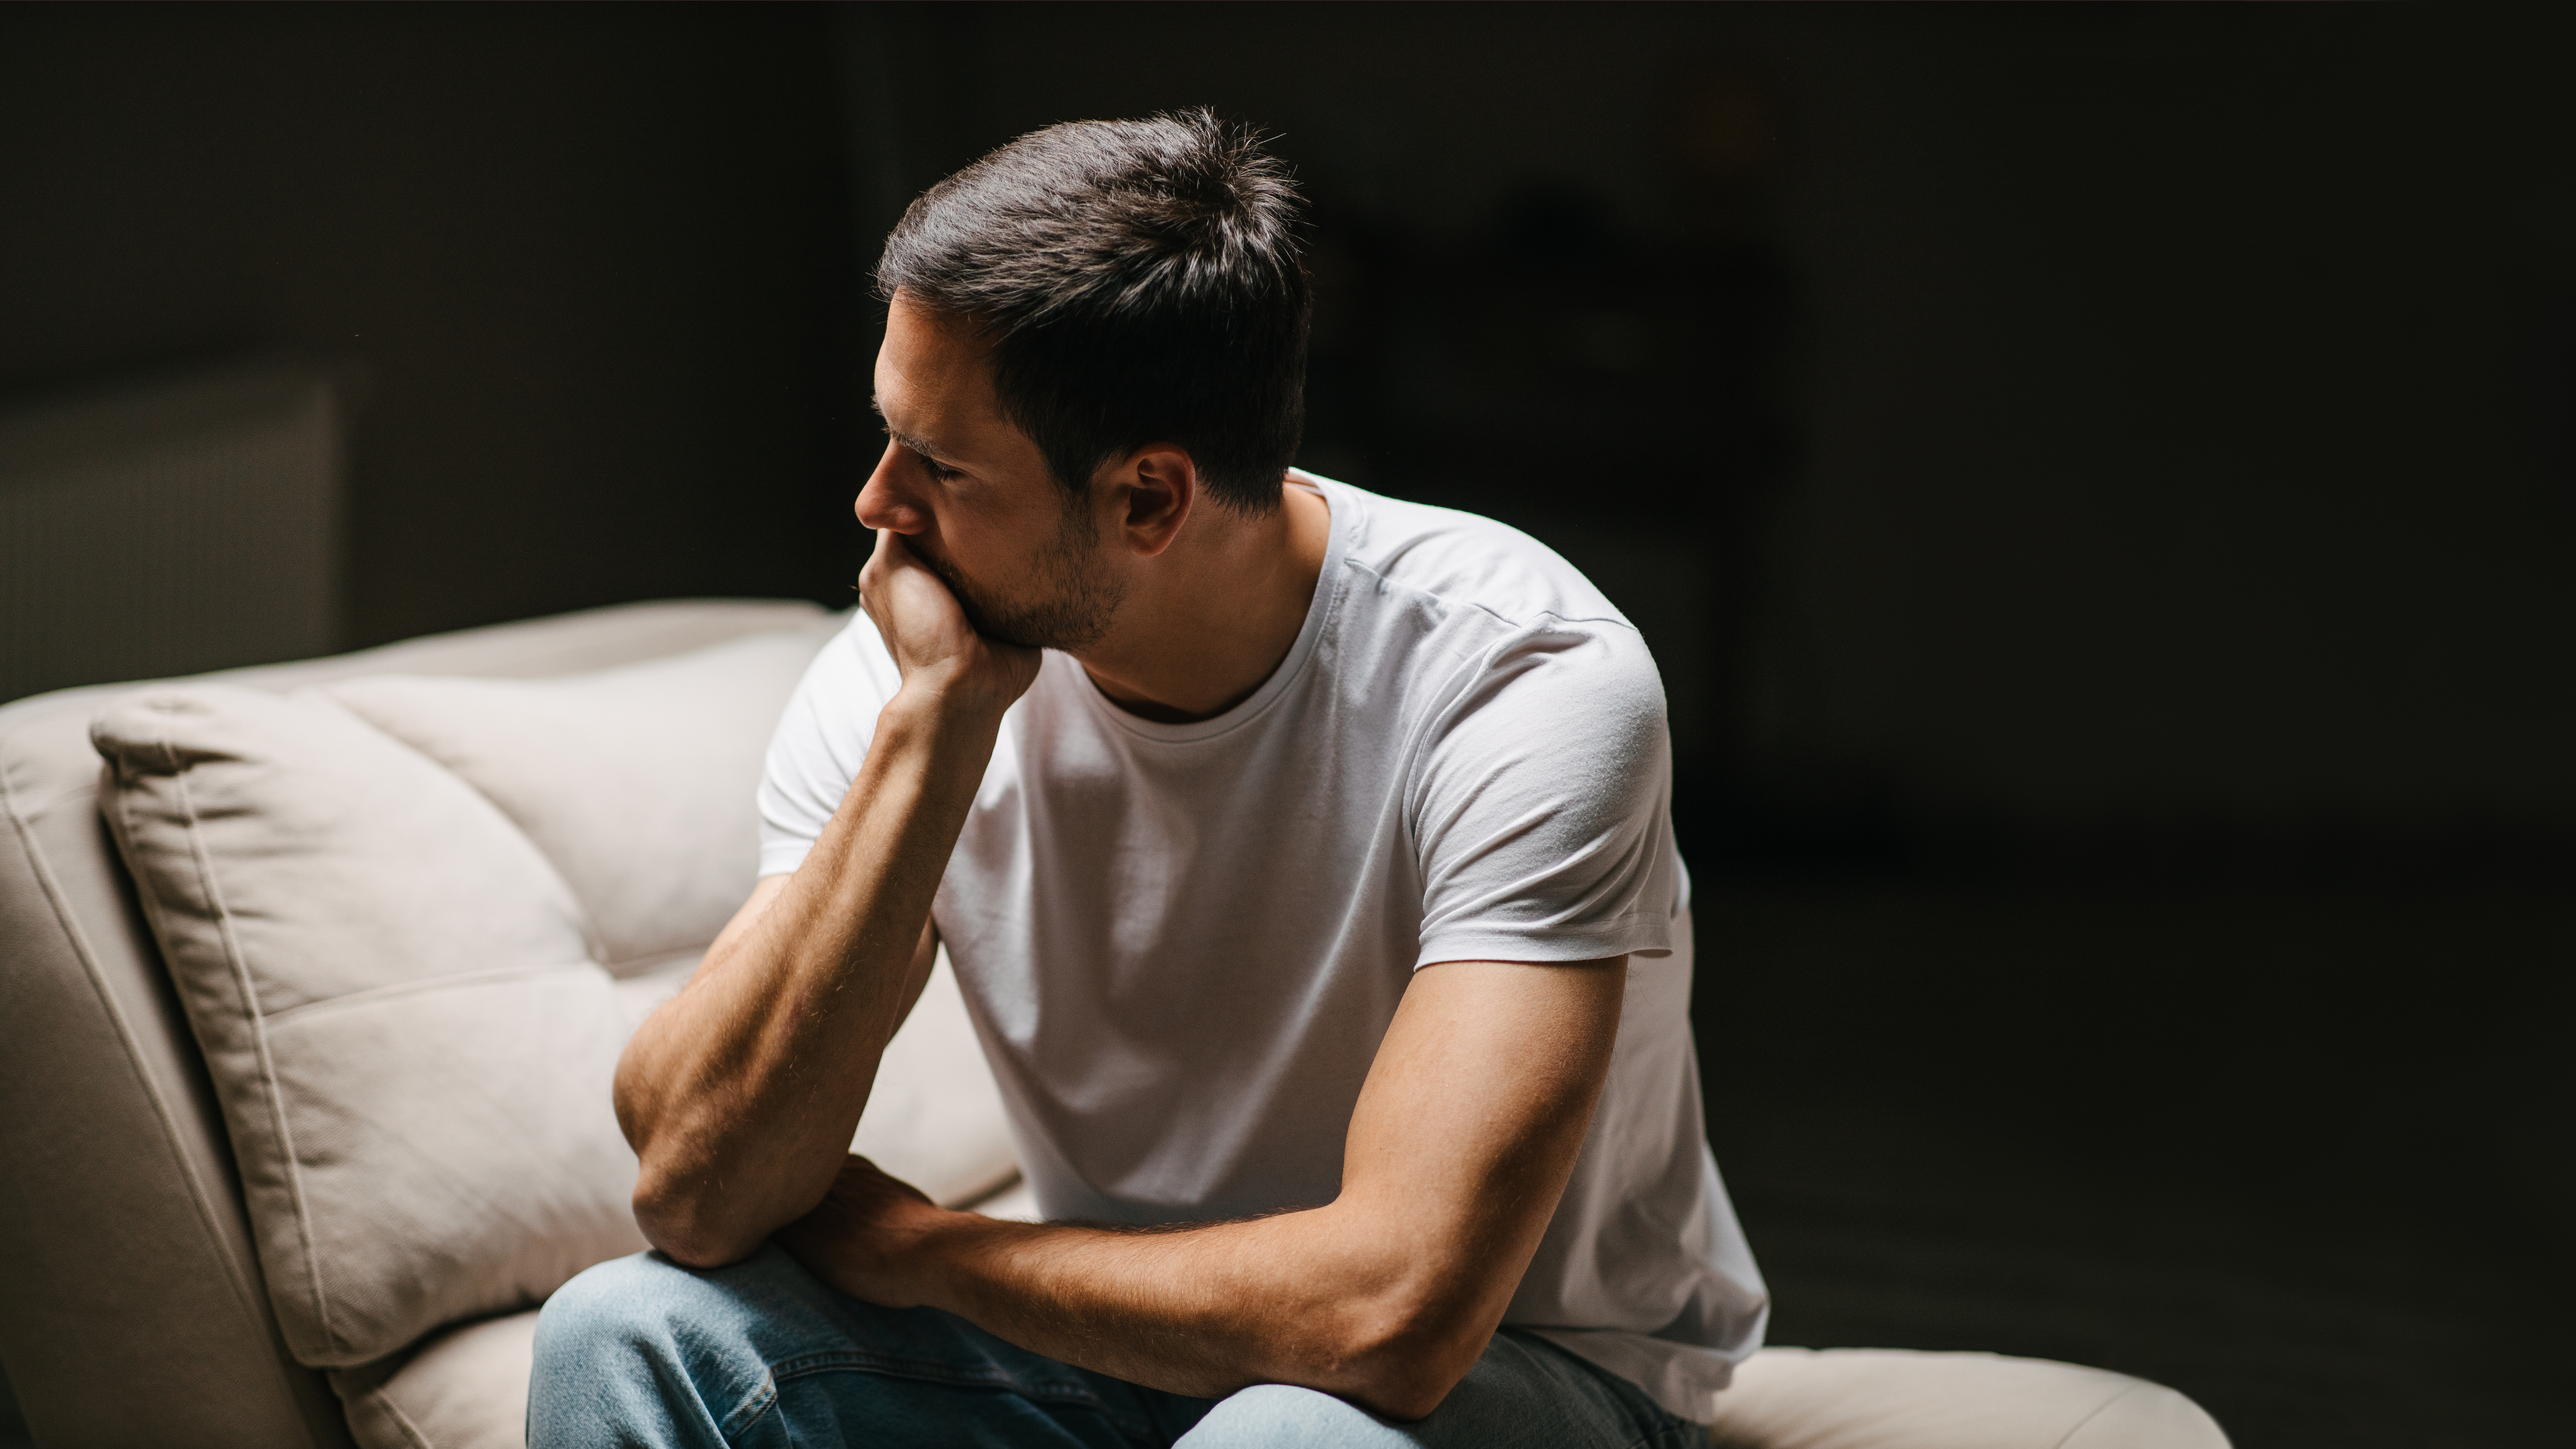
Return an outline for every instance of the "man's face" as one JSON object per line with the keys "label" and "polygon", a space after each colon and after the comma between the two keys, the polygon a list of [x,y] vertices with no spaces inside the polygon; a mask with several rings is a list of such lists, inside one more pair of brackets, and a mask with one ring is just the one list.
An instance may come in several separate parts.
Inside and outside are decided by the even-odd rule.
{"label": "man's face", "polygon": [[999,413],[986,353],[966,327],[908,302],[897,293],[875,369],[875,402],[891,441],[855,504],[862,525],[901,533],[916,556],[948,585],[974,629],[989,639],[1076,652],[1104,634],[1123,592],[1087,498],[1073,497],[1052,478],[1034,442]]}

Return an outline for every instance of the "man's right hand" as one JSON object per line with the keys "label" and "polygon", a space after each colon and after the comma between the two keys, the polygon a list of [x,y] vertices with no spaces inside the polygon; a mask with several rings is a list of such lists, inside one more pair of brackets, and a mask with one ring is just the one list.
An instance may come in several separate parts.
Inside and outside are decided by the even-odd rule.
{"label": "man's right hand", "polygon": [[881,527],[873,553],[859,576],[860,601],[901,673],[906,690],[926,690],[945,700],[999,714],[1034,682],[1043,655],[1038,649],[992,640],[975,631],[948,585],[919,559],[902,534]]}

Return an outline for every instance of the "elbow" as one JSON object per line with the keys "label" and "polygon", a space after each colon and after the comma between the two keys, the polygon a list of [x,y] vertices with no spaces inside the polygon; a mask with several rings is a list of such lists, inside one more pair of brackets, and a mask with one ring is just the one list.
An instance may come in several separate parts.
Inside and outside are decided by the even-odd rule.
{"label": "elbow", "polygon": [[1490,1342],[1500,1314],[1469,1311],[1418,1299],[1378,1307],[1356,1324],[1342,1357],[1350,1375],[1345,1395],[1383,1417],[1404,1423],[1430,1416],[1474,1366]]}
{"label": "elbow", "polygon": [[701,1271],[721,1267],[746,1259],[760,1247],[766,1236],[725,1220],[720,1200],[700,1183],[693,1183],[648,1161],[639,1174],[632,1201],[634,1219],[649,1245],[682,1266]]}
{"label": "elbow", "polygon": [[650,1089],[650,1075],[639,1060],[638,1043],[631,1040],[620,1062],[612,1091],[618,1125],[638,1157],[638,1174],[631,1200],[632,1216],[649,1245],[682,1266],[704,1271],[742,1260],[758,1249],[766,1234],[747,1233],[727,1221],[718,1165],[689,1150],[693,1140],[706,1140],[705,1124],[673,1119],[668,1102]]}
{"label": "elbow", "polygon": [[1374,1383],[1367,1389],[1352,1396],[1364,1407],[1390,1421],[1408,1424],[1426,1418],[1444,1401],[1447,1394],[1464,1375],[1463,1371],[1449,1374],[1433,1373],[1407,1375],[1390,1381]]}

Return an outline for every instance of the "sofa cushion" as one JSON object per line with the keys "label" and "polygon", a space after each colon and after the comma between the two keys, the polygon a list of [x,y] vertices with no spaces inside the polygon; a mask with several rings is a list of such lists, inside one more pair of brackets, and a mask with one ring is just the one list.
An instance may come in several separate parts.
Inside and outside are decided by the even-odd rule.
{"label": "sofa cushion", "polygon": [[[389,677],[282,695],[221,684],[153,686],[115,700],[93,723],[92,741],[111,766],[101,800],[203,1052],[237,1160],[262,1273],[294,1356],[317,1367],[375,1363],[444,1323],[531,1306],[581,1267],[643,1246],[628,1209],[636,1164],[614,1122],[609,1088],[617,1055],[636,1022],[676,988],[750,885],[758,757],[787,690],[832,626],[827,621],[647,664],[547,682]],[[853,1146],[946,1204],[975,1200],[1012,1177],[1015,1159],[998,1097],[944,958],[885,1061]],[[602,936],[565,864],[607,915],[623,914],[621,980],[595,966]],[[593,760],[561,741],[617,735]]]}
{"label": "sofa cushion", "polygon": [[674,657],[581,675],[535,681],[393,675],[365,677],[325,686],[328,693],[370,723],[447,767],[492,801],[555,864],[588,914],[602,964],[618,976],[711,941],[750,891],[757,854],[756,819],[751,807],[771,732],[799,678],[837,619],[804,628],[759,634]]}
{"label": "sofa cushion", "polygon": [[343,1400],[352,1432],[361,1449],[523,1449],[537,1312],[528,1311],[462,1325],[431,1337],[406,1359],[332,1374],[332,1386]]}
{"label": "sofa cushion", "polygon": [[215,1083],[241,1176],[263,1274],[290,1351],[311,1366],[353,1365],[388,1355],[444,1321],[532,1305],[586,1265],[642,1246],[627,1203],[635,1165],[614,1120],[608,1093],[625,1023],[610,978],[589,960],[580,909],[555,867],[492,804],[457,777],[316,693],[282,696],[212,685],[147,688],[108,707],[92,728],[113,780],[103,804]]}
{"label": "sofa cushion", "polygon": [[2122,1374],[2059,1362],[1984,1353],[1859,1349],[1764,1348],[1737,1368],[1733,1384],[1716,1396],[1711,1449],[2230,1449],[2227,1437],[2204,1410],[2176,1390]]}

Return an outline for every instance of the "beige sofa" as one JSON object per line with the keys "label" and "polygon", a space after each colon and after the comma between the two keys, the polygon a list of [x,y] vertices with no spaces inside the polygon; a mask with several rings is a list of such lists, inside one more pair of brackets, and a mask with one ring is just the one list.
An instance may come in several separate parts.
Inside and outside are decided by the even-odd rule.
{"label": "beige sofa", "polygon": [[[626,1029],[684,976],[751,881],[751,792],[770,724],[806,660],[841,621],[801,602],[695,601],[625,606],[171,683],[64,690],[0,707],[0,1160],[0,1357],[39,1445],[307,1446],[438,1449],[520,1444],[534,1306],[581,1265],[642,1246],[622,1205],[633,1167],[609,1115],[605,1074]],[[1826,1449],[2206,1449],[2226,1442],[2204,1413],[2172,1391],[2101,1371],[1990,1356],[1769,1349],[1721,1399],[1720,1443]],[[855,1145],[947,1203],[1019,1212],[1010,1139],[961,1002],[943,976],[898,1039]]]}

